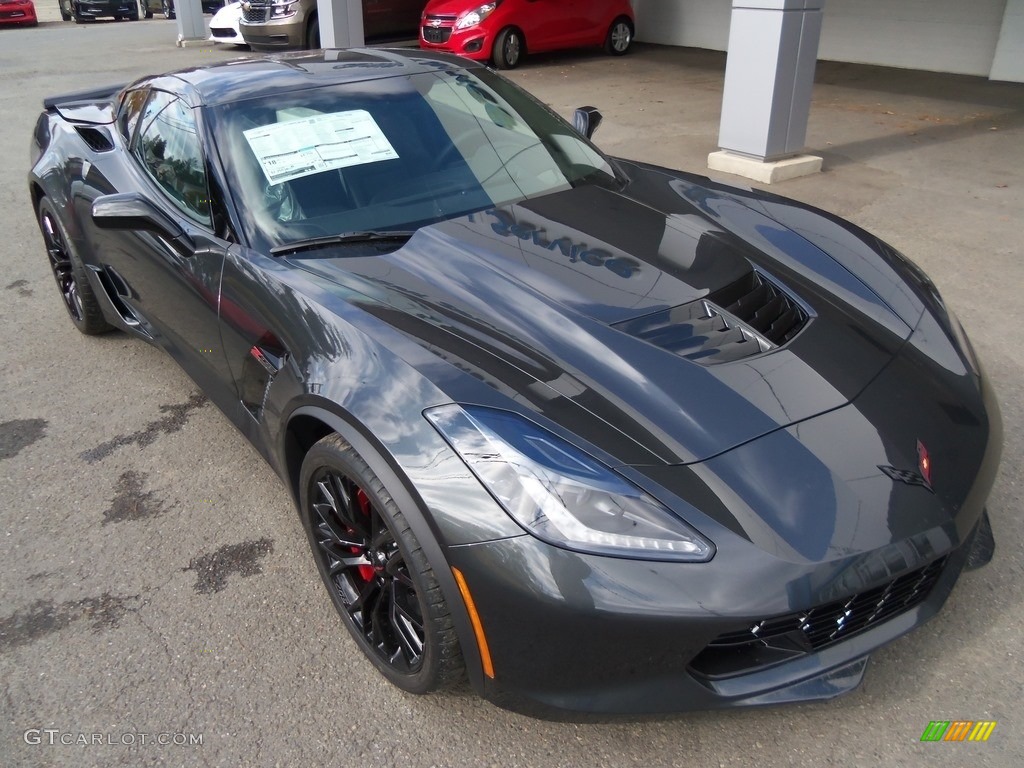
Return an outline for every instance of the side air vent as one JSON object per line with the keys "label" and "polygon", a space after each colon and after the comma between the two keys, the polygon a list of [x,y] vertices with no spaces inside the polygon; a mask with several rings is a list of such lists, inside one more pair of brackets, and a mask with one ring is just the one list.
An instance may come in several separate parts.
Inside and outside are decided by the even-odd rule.
{"label": "side air vent", "polygon": [[686,358],[705,365],[735,361],[763,353],[779,347],[795,337],[807,321],[807,313],[780,289],[753,270],[741,279],[697,301],[616,324],[616,328]]}
{"label": "side air vent", "polygon": [[109,133],[106,128],[76,125],[76,130],[85,142],[96,152],[104,152],[112,150],[114,147]]}

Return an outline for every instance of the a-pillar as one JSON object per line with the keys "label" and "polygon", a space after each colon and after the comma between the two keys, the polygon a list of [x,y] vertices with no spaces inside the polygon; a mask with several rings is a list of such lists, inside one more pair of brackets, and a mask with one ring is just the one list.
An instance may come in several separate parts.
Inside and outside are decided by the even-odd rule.
{"label": "a-pillar", "polygon": [[365,42],[363,22],[363,11],[362,0],[317,0],[318,16],[320,28],[320,39],[322,48],[343,48],[362,47]]}
{"label": "a-pillar", "polygon": [[824,0],[733,0],[719,140],[721,151],[709,154],[708,167],[769,183],[821,171],[821,157],[804,154],[807,128],[821,26]]}

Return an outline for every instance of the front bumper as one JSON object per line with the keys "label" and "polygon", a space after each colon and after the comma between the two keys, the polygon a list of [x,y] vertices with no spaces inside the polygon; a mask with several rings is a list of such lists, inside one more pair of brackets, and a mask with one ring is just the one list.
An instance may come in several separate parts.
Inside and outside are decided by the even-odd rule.
{"label": "front bumper", "polygon": [[[560,550],[529,536],[452,548],[451,563],[466,574],[489,644],[496,677],[484,680],[482,694],[497,705],[534,716],[554,718],[620,714],[647,714],[828,699],[854,689],[861,681],[869,653],[924,623],[940,610],[976,546],[988,519],[983,516],[965,539],[949,549],[951,530],[935,531],[869,554],[817,566],[774,565],[770,580],[766,576],[767,556],[735,560],[721,553],[708,564],[657,563],[591,556]],[[715,639],[763,620],[765,603],[786,603],[795,612],[835,597],[828,592],[838,584],[861,593],[880,584],[875,575],[888,572],[882,581],[895,579],[894,564],[904,564],[908,573],[932,563],[941,563],[941,571],[926,594],[915,606],[814,652],[798,654],[785,661],[760,665],[738,674],[710,675],[696,671],[692,663]],[[819,584],[807,604],[808,585]]]}
{"label": "front bumper", "polygon": [[300,9],[295,15],[286,19],[261,23],[248,23],[242,20],[239,26],[239,30],[245,43],[255,50],[271,50],[300,49],[305,46],[306,27],[307,22],[305,13]]}
{"label": "front bumper", "polygon": [[246,44],[244,38],[231,27],[215,27],[211,26],[209,40],[216,43],[242,45]]}
{"label": "front bumper", "polygon": [[35,10],[33,6],[24,6],[0,5],[0,25],[36,25],[38,21]]}
{"label": "front bumper", "polygon": [[128,2],[111,3],[107,2],[90,2],[86,1],[79,3],[75,13],[80,18],[91,18],[112,17],[129,16],[138,12],[138,5]]}
{"label": "front bumper", "polygon": [[453,22],[447,21],[435,27],[429,19],[421,23],[419,31],[419,44],[422,49],[450,53],[479,61],[489,61],[493,47],[493,35],[489,27],[480,25],[461,30],[456,30]]}

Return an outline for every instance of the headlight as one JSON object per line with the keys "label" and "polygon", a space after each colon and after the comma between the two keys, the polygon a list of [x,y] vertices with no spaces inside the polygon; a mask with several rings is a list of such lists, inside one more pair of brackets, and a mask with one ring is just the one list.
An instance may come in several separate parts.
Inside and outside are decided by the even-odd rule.
{"label": "headlight", "polygon": [[512,517],[529,532],[554,545],[590,553],[651,560],[706,561],[714,554],[714,546],[645,492],[581,450],[536,425],[512,413],[479,407],[451,405],[427,410],[425,415]]}
{"label": "headlight", "polygon": [[500,0],[496,0],[493,2],[487,3],[480,6],[475,9],[464,14],[457,20],[455,28],[459,30],[478,25],[492,13],[500,3]]}
{"label": "headlight", "polygon": [[296,14],[299,0],[274,0],[272,7],[271,18],[274,19],[286,18]]}

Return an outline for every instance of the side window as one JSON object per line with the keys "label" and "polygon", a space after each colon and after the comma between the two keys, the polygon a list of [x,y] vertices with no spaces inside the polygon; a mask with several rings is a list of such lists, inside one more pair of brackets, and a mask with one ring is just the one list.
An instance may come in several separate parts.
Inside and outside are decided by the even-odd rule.
{"label": "side window", "polygon": [[208,188],[204,161],[193,112],[183,101],[168,93],[155,91],[146,106],[134,152],[147,171],[182,212],[199,222],[212,227]]}
{"label": "side window", "polygon": [[126,141],[130,142],[149,93],[147,88],[127,92],[123,99],[119,111],[118,123],[122,135]]}

